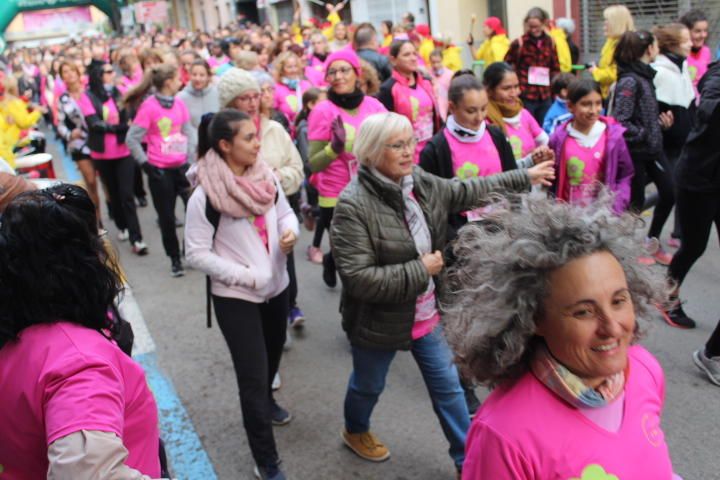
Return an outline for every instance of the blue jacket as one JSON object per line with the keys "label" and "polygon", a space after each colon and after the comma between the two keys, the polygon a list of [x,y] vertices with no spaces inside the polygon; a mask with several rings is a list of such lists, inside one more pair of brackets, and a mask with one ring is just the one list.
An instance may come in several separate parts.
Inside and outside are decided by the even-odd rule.
{"label": "blue jacket", "polygon": [[544,131],[549,135],[551,135],[557,126],[573,117],[572,114],[568,111],[567,102],[558,98],[556,98],[545,116],[542,126]]}

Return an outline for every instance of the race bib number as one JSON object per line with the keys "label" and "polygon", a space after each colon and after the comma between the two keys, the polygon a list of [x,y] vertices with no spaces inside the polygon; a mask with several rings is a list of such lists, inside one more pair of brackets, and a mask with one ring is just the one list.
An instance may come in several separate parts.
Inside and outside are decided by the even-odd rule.
{"label": "race bib number", "polygon": [[530,66],[528,74],[528,82],[530,85],[545,86],[550,86],[550,71],[548,67],[544,67]]}
{"label": "race bib number", "polygon": [[163,139],[161,145],[161,153],[166,155],[171,154],[187,154],[188,141],[187,137],[181,133],[175,133]]}
{"label": "race bib number", "polygon": [[433,120],[432,113],[426,113],[419,118],[416,125],[416,135],[419,142],[422,142],[431,139],[433,135]]}

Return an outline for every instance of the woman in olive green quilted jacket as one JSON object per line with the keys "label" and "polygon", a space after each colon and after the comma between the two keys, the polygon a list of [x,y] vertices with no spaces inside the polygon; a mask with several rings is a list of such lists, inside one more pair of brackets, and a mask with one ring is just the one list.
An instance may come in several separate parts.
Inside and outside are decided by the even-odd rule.
{"label": "woman in olive green quilted jacket", "polygon": [[532,183],[547,184],[555,177],[551,161],[542,163],[528,170],[516,170],[489,177],[472,178],[466,181],[442,179],[426,173],[414,165],[413,154],[416,143],[411,125],[406,117],[393,113],[382,113],[368,117],[362,125],[355,141],[354,152],[361,166],[358,173],[341,195],[337,204],[331,230],[332,249],[343,287],[341,306],[343,326],[352,345],[353,368],[345,401],[345,427],[342,434],[345,444],[355,453],[364,459],[378,462],[390,457],[389,451],[370,431],[370,418],[373,408],[384,388],[386,374],[397,350],[410,350],[423,374],[434,408],[450,446],[450,455],[459,473],[462,467],[466,434],[469,424],[469,415],[451,353],[442,335],[433,279],[442,270],[444,262],[440,251],[445,245],[448,214],[467,211],[479,206],[489,193],[500,191],[527,192]]}

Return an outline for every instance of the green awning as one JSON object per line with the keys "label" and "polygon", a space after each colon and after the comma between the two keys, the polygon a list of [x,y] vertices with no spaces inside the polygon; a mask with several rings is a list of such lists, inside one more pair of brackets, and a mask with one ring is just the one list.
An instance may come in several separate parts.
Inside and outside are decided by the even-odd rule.
{"label": "green awning", "polygon": [[85,0],[0,0],[0,32],[4,33],[6,29],[18,13],[26,11],[93,5],[107,15],[113,22],[117,21],[118,13],[118,7],[127,3],[123,0],[97,0],[93,1]]}

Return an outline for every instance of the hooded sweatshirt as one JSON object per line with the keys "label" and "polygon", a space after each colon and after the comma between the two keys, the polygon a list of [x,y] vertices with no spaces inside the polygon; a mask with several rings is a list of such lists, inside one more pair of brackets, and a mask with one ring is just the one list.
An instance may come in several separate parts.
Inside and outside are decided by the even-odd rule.
{"label": "hooded sweatshirt", "polygon": [[192,129],[192,134],[188,137],[189,149],[192,153],[191,161],[194,161],[195,152],[198,139],[197,134],[202,115],[212,112],[216,112],[220,110],[219,96],[216,85],[210,85],[202,90],[196,90],[190,82],[183,90],[178,93],[177,98],[183,101],[190,114]]}

